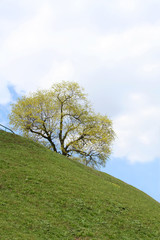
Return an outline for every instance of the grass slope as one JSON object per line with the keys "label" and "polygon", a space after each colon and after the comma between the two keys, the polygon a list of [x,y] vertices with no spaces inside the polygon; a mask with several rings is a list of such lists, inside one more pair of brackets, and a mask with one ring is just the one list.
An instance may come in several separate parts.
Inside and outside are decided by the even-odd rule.
{"label": "grass slope", "polygon": [[0,131],[0,164],[1,168],[0,173],[0,239],[5,240],[53,240],[60,239],[69,240],[92,239],[121,240],[160,239],[160,204],[142,192],[123,182],[107,174],[93,170],[58,154],[54,153],[40,145],[16,135]]}

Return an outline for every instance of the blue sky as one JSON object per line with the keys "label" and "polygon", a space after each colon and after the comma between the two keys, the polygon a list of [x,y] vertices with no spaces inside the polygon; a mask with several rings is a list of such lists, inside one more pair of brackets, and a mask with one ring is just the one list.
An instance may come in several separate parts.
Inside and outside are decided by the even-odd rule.
{"label": "blue sky", "polygon": [[107,115],[112,119],[117,137],[113,147],[111,159],[102,170],[124,181],[141,189],[160,202],[160,178],[159,174],[160,168],[160,96],[159,92],[160,86],[160,0],[91,0],[71,0],[65,1],[43,0],[0,0],[0,7],[0,120],[0,124],[8,124],[7,116],[10,111],[10,103],[14,102],[17,97],[42,88],[48,88],[55,82],[63,80],[76,81],[85,88],[96,111]]}

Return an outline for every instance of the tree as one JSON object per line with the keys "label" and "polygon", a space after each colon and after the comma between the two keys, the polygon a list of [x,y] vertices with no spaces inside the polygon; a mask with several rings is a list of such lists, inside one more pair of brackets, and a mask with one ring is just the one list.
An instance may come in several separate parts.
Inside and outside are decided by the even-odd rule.
{"label": "tree", "polygon": [[12,108],[10,116],[10,124],[12,124],[16,130],[20,130],[27,136],[33,138],[54,150],[52,151],[58,152],[65,156],[80,157],[81,161],[88,166],[97,167],[101,165],[104,166],[111,152],[111,145],[114,139],[114,132],[112,128],[112,121],[107,116],[103,116],[99,114],[95,114],[90,104],[87,99],[87,96],[82,88],[75,82],[66,82],[64,81],[60,83],[54,84],[50,90],[41,90],[18,99],[16,103],[12,104]]}

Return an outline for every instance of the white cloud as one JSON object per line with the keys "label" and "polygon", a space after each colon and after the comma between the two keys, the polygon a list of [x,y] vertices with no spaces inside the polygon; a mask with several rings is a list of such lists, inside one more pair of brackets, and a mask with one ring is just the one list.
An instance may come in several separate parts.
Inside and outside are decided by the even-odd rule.
{"label": "white cloud", "polygon": [[115,64],[119,64],[119,62],[126,60],[128,60],[141,57],[148,52],[153,49],[159,48],[160,46],[160,25],[159,23],[155,25],[150,24],[138,26],[119,34],[113,34],[100,36],[96,39],[97,40],[92,42],[91,46],[89,48],[90,53],[94,54],[97,56],[107,64],[111,65],[111,66],[115,67]]}
{"label": "white cloud", "polygon": [[160,157],[159,147],[160,131],[160,106],[156,106],[149,102],[144,95],[136,95],[138,94],[130,96],[128,100],[128,106],[131,108],[127,112],[120,116],[115,119],[115,130],[117,134],[118,139],[117,139],[114,151],[114,155],[117,157],[126,158],[131,162],[146,162],[151,161],[156,158]]}
{"label": "white cloud", "polygon": [[4,67],[9,65],[10,64],[14,61],[22,57],[28,56],[38,52],[45,48],[49,40],[48,31],[48,27],[50,19],[52,14],[51,10],[48,5],[46,5],[40,8],[39,9],[37,15],[31,19],[25,22],[19,24],[19,25],[15,30],[11,32],[10,36],[7,38],[4,44],[1,48],[0,67]]}
{"label": "white cloud", "polygon": [[120,11],[123,11],[125,13],[130,14],[137,9],[138,5],[138,4],[137,0],[129,0],[131,1],[125,0],[121,0],[117,1],[118,5],[117,3],[118,6],[116,6],[122,10]]}
{"label": "white cloud", "polygon": [[1,79],[0,82],[0,104],[6,104],[11,101],[11,97],[7,84],[7,82]]}
{"label": "white cloud", "polygon": [[48,88],[55,82],[63,80],[67,81],[72,80],[74,80],[74,69],[73,65],[70,61],[66,61],[60,62],[54,61],[50,70],[46,76],[45,74],[45,77],[41,79],[40,86],[42,88]]}

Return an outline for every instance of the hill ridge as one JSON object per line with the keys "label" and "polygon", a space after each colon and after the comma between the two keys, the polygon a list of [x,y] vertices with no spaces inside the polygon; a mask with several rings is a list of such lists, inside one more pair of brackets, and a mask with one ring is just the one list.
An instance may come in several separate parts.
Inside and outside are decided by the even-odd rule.
{"label": "hill ridge", "polygon": [[1,181],[0,189],[1,193],[0,198],[1,205],[0,209],[1,213],[1,228],[0,233],[3,240],[17,240],[24,239],[28,240],[69,239],[120,239],[125,240],[146,239],[160,239],[160,204],[146,194],[135,188],[105,173],[94,170],[61,155],[53,152],[41,145],[23,137],[2,131],[0,131],[0,177]]}

